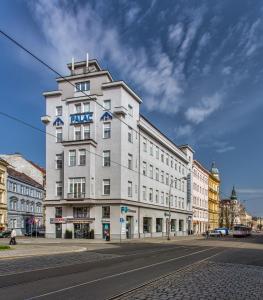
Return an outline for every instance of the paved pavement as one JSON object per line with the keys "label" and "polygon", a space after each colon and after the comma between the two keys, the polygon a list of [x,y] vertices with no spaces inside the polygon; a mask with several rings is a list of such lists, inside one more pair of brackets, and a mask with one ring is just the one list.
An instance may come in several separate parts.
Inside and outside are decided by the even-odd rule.
{"label": "paved pavement", "polygon": [[[3,271],[0,282],[0,294],[1,299],[98,299],[229,299],[262,299],[263,281],[263,258],[262,253],[263,235],[244,239],[234,239],[230,238],[222,239],[172,241],[168,243],[126,243],[117,247],[101,249],[85,252],[44,257],[45,261],[36,257],[12,260],[10,266],[6,260],[0,267]],[[8,272],[13,274],[7,275]]]}

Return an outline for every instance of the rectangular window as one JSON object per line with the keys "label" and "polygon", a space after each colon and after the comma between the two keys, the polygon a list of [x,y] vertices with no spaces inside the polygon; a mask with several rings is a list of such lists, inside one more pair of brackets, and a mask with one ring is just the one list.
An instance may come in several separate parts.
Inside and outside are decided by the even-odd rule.
{"label": "rectangular window", "polygon": [[149,190],[149,201],[152,202],[153,200],[153,190],[151,187]]}
{"label": "rectangular window", "polygon": [[61,195],[62,197],[62,182],[60,181],[58,182],[56,182],[56,196],[60,197]]}
{"label": "rectangular window", "polygon": [[159,192],[160,191],[156,190],[155,198],[155,202],[158,203],[159,203]]}
{"label": "rectangular window", "polygon": [[56,169],[62,169],[62,164],[63,166],[62,159],[62,154],[56,154]]}
{"label": "rectangular window", "polygon": [[161,171],[161,183],[164,183],[164,171]]}
{"label": "rectangular window", "polygon": [[69,178],[69,193],[68,197],[71,198],[83,198],[85,197],[85,193],[86,187],[85,188],[86,182],[86,181],[84,177],[82,178]]}
{"label": "rectangular window", "polygon": [[161,199],[161,204],[164,204],[164,192],[161,192],[161,198],[160,201]]}
{"label": "rectangular window", "polygon": [[169,175],[170,174],[166,173],[166,185],[169,185]]}
{"label": "rectangular window", "polygon": [[162,232],[163,226],[163,219],[161,218],[156,218],[156,232]]}
{"label": "rectangular window", "polygon": [[170,160],[171,164],[171,168],[173,168],[173,164],[174,162],[172,156]]}
{"label": "rectangular window", "polygon": [[147,166],[146,162],[143,162],[143,175],[145,175],[146,177],[147,173]]}
{"label": "rectangular window", "polygon": [[75,92],[88,91],[90,90],[90,82],[88,81],[84,82],[79,82],[75,84]]}
{"label": "rectangular window", "polygon": [[143,199],[145,202],[147,198],[145,197],[147,197],[146,192],[146,186],[143,186],[143,190],[142,188],[143,192]]}
{"label": "rectangular window", "polygon": [[56,116],[62,116],[62,106],[57,106],[56,109]]}
{"label": "rectangular window", "polygon": [[103,106],[105,110],[111,110],[111,100],[104,100],[103,102]]}
{"label": "rectangular window", "polygon": [[128,169],[132,170],[132,166],[133,167],[132,165],[134,164],[132,164],[133,158],[132,154],[128,154]]}
{"label": "rectangular window", "polygon": [[161,162],[164,162],[164,151],[162,151],[161,154]]}
{"label": "rectangular window", "polygon": [[81,140],[81,127],[79,126],[75,126],[74,129],[74,140]]}
{"label": "rectangular window", "polygon": [[86,150],[84,149],[80,149],[78,153],[79,153],[79,165],[81,166],[85,166],[86,164]]}
{"label": "rectangular window", "polygon": [[62,207],[55,207],[55,218],[62,218]]}
{"label": "rectangular window", "polygon": [[111,136],[111,123],[107,122],[108,123],[104,123],[103,126],[103,138],[106,139],[110,138]]}
{"label": "rectangular window", "polygon": [[130,181],[128,181],[128,197],[132,197],[132,182]]}
{"label": "rectangular window", "polygon": [[159,181],[159,170],[160,169],[156,168],[156,174],[155,172],[156,176],[156,181]]}
{"label": "rectangular window", "polygon": [[76,150],[70,150],[69,153],[69,166],[76,166]]}
{"label": "rectangular window", "polygon": [[102,206],[102,218],[110,218],[110,206]]}
{"label": "rectangular window", "polygon": [[159,159],[159,147],[156,146],[156,159]]}
{"label": "rectangular window", "polygon": [[90,112],[90,102],[85,102],[83,105],[83,112],[85,113],[86,112]]}
{"label": "rectangular window", "polygon": [[80,114],[82,112],[81,107],[81,103],[77,103],[79,104],[75,104],[75,113]]}
{"label": "rectangular window", "polygon": [[169,157],[167,153],[166,155],[166,165],[170,166],[169,165]]}
{"label": "rectangular window", "polygon": [[143,142],[143,151],[146,152],[147,152],[147,141],[144,137]]}
{"label": "rectangular window", "polygon": [[103,195],[110,195],[110,179],[103,179]]}
{"label": "rectangular window", "polygon": [[89,216],[89,212],[90,212],[88,207],[73,207],[73,217],[76,218],[88,218]]}
{"label": "rectangular window", "polygon": [[83,134],[84,140],[89,139],[90,139],[90,125],[88,124],[86,125],[84,125],[83,128]]}
{"label": "rectangular window", "polygon": [[153,156],[153,143],[150,142],[150,155]]}
{"label": "rectangular window", "polygon": [[149,177],[152,178],[153,178],[153,167],[154,166],[150,165],[149,172]]}
{"label": "rectangular window", "polygon": [[103,166],[105,167],[109,167],[110,165],[110,152],[109,150],[105,150],[104,152],[103,150]]}
{"label": "rectangular window", "polygon": [[128,140],[131,144],[133,141],[133,129],[130,127],[128,127]]}
{"label": "rectangular window", "polygon": [[129,115],[133,116],[133,108],[129,103],[128,107],[128,111]]}
{"label": "rectangular window", "polygon": [[61,143],[63,138],[62,133],[62,128],[57,128],[56,131],[56,141],[57,143]]}

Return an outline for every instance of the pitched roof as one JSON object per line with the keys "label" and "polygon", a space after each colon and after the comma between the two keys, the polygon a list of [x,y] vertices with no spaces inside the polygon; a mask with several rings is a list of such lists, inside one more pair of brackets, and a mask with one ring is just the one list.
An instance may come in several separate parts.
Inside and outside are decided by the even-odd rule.
{"label": "pitched roof", "polygon": [[31,164],[39,170],[45,175],[46,173],[46,169],[33,162],[29,160],[28,160]]}
{"label": "pitched roof", "polygon": [[24,183],[35,187],[43,190],[43,186],[41,185],[30,177],[23,173],[17,171],[12,168],[8,167],[7,170],[8,176],[9,176],[19,181]]}

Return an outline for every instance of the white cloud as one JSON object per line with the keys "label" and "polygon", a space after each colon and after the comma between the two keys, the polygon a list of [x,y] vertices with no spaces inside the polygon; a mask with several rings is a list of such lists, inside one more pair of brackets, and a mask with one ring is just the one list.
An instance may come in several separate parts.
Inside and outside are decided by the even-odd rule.
{"label": "white cloud", "polygon": [[197,124],[201,123],[202,122],[221,106],[222,102],[222,95],[218,93],[217,93],[212,96],[202,98],[202,99],[198,105],[190,107],[186,110],[185,115],[186,119],[191,122]]}
{"label": "white cloud", "polygon": [[224,67],[222,70],[222,74],[227,75],[231,74],[232,71],[232,67],[228,66]]}
{"label": "white cloud", "polygon": [[175,127],[175,133],[177,137],[184,137],[192,135],[193,131],[193,129],[191,125],[187,124],[186,125],[180,126],[179,125],[176,129]]}
{"label": "white cloud", "polygon": [[218,153],[224,153],[235,150],[236,148],[233,146],[227,146],[220,148],[215,151]]}
{"label": "white cloud", "polygon": [[178,23],[174,25],[170,25],[168,29],[168,37],[172,46],[174,47],[178,47],[180,44],[182,40],[184,32],[183,25],[182,23]]}
{"label": "white cloud", "polygon": [[262,200],[263,198],[263,189],[249,188],[239,188],[241,189],[237,189],[238,193],[245,194],[262,194]]}
{"label": "white cloud", "polygon": [[127,24],[127,25],[131,25],[134,22],[140,11],[140,9],[137,5],[133,5],[130,9],[127,10],[129,11],[127,11],[125,20]]}
{"label": "white cloud", "polygon": [[[163,52],[161,45],[157,42],[150,48],[139,47],[135,49],[121,40],[117,27],[108,25],[106,20],[101,18],[99,12],[88,4],[77,6],[73,10],[57,1],[36,1],[32,3],[32,7],[36,20],[42,28],[51,49],[45,56],[48,58],[50,63],[61,70],[64,70],[66,63],[70,61],[73,55],[77,60],[85,57],[85,53],[89,52],[90,56],[101,60],[105,60],[121,71],[122,79],[131,82],[143,92],[144,96],[144,103],[149,110],[157,109],[162,112],[169,113],[176,113],[180,105],[180,95],[182,91],[173,63],[167,54]],[[152,4],[147,13],[153,8]]]}

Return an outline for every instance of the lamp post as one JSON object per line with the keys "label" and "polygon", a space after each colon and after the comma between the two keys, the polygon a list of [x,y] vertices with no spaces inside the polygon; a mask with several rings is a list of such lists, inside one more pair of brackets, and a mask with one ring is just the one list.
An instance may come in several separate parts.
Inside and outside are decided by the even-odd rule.
{"label": "lamp post", "polygon": [[187,180],[187,177],[182,177],[182,178],[171,180],[170,186],[169,189],[169,195],[168,200],[169,198],[168,207],[169,214],[168,217],[168,225],[167,236],[167,240],[168,240],[172,239],[170,238],[171,222],[171,190],[173,183],[174,182],[178,180],[185,179],[183,180]]}

